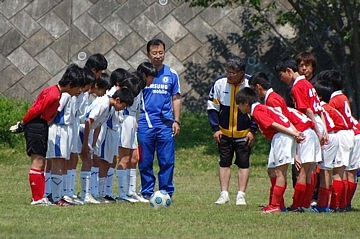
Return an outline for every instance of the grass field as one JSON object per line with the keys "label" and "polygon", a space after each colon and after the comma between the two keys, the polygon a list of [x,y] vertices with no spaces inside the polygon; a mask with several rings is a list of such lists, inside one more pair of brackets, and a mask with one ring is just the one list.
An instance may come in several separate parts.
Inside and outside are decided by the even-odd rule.
{"label": "grass field", "polygon": [[[176,191],[173,198],[173,203],[170,208],[158,210],[153,209],[147,204],[133,204],[123,203],[79,206],[62,208],[58,207],[39,207],[30,205],[30,192],[27,175],[30,162],[25,152],[23,135],[10,135],[7,130],[10,124],[21,118],[27,109],[28,104],[0,98],[0,238],[358,238],[360,231],[358,223],[360,216],[359,193],[356,194],[353,203],[354,211],[346,213],[328,214],[302,213],[283,213],[263,216],[260,212],[260,206],[266,204],[268,197],[268,191],[269,183],[266,172],[266,152],[268,148],[267,142],[262,137],[258,140],[251,159],[252,163],[250,180],[247,195],[247,206],[235,206],[236,188],[236,168],[233,166],[233,176],[230,187],[230,202],[226,205],[220,206],[213,204],[219,194],[217,154],[216,144],[212,141],[206,116],[183,113],[181,135],[177,140],[175,180]],[[286,192],[286,205],[291,204],[292,189],[288,188]]]}

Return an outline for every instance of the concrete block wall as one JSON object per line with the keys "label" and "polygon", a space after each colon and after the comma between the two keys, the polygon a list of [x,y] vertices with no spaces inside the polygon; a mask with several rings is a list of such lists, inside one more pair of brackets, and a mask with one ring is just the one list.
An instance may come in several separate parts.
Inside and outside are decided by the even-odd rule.
{"label": "concrete block wall", "polygon": [[[73,62],[83,66],[86,60],[78,59],[78,53],[84,52],[88,55],[98,52],[104,54],[109,62],[109,71],[121,67],[127,69],[135,69],[140,62],[147,60],[146,53],[146,42],[155,36],[164,40],[166,44],[166,63],[175,68],[183,79],[185,69],[184,64],[189,61],[202,64],[209,58],[207,39],[207,34],[213,34],[224,39],[228,33],[241,31],[241,25],[237,15],[242,11],[241,7],[211,9],[199,8],[189,8],[188,4],[175,0],[169,0],[166,5],[161,5],[158,0],[11,0],[0,0],[0,92],[7,96],[32,101],[41,89],[49,85],[56,84],[67,65]],[[181,80],[183,94],[189,90],[187,85]]]}

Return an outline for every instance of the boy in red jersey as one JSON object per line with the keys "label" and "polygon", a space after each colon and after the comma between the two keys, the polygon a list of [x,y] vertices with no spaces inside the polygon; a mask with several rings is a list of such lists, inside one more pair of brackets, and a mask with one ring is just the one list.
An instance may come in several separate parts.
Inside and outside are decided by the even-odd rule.
{"label": "boy in red jersey", "polygon": [[[355,143],[350,155],[350,161],[349,165],[355,169],[355,168],[359,169],[360,167],[360,124],[356,119],[352,119],[354,120],[354,128],[353,128],[355,136]],[[350,175],[348,175],[348,186],[347,201],[346,210],[349,211],[353,208],[351,208],[351,203],[355,193],[357,187],[356,172],[355,173],[354,178],[350,178]]]}
{"label": "boy in red jersey", "polygon": [[[270,86],[270,82],[264,73],[258,73],[251,78],[249,83],[252,88],[254,88],[259,96],[264,99],[265,104],[274,108],[287,117],[297,130],[301,132],[305,135],[306,139],[303,143],[297,145],[297,153],[299,162],[300,171],[295,187],[292,207],[292,211],[297,210],[300,208],[309,208],[312,195],[311,179],[313,168],[315,168],[315,164],[321,160],[321,151],[320,144],[313,129],[313,122],[305,115],[295,109],[287,107],[285,101],[282,97],[272,90]],[[275,184],[276,176],[273,168],[269,168],[268,173],[271,179],[272,189],[271,187],[270,193],[271,193]],[[283,204],[281,208],[283,208]]]}
{"label": "boy in red jersey", "polygon": [[342,204],[340,206],[340,210],[345,210],[347,206],[348,199],[347,198],[348,195],[353,195],[356,189],[356,175],[358,167],[357,162],[358,159],[350,158],[350,154],[353,149],[355,141],[354,130],[355,124],[352,115],[350,104],[348,99],[346,95],[342,92],[343,86],[343,81],[341,77],[340,72],[335,70],[327,70],[319,73],[317,80],[320,83],[324,85],[328,85],[331,95],[330,94],[329,104],[340,112],[344,118],[348,126],[347,131],[344,131],[344,139],[340,142],[340,146],[339,150],[337,154],[337,158],[341,158],[344,162],[345,169],[344,174],[342,177],[343,185],[344,187]]}
{"label": "boy in red jersey", "polygon": [[[278,63],[275,67],[275,71],[279,74],[281,80],[285,83],[289,85],[293,85],[291,90],[291,94],[295,104],[295,108],[309,117],[314,124],[314,129],[319,139],[321,145],[325,145],[328,144],[329,138],[326,127],[321,105],[316,91],[310,82],[306,80],[305,76],[299,74],[297,64],[295,60],[291,58],[285,58]],[[313,187],[306,191],[314,191],[316,184],[317,184],[316,180],[315,167],[313,171],[311,187]]]}
{"label": "boy in red jersey", "polygon": [[25,136],[27,153],[31,159],[31,165],[29,175],[29,180],[32,193],[32,205],[49,205],[51,204],[47,198],[44,198],[45,180],[44,174],[45,158],[47,150],[48,132],[49,125],[52,121],[57,112],[59,105],[61,94],[66,92],[72,96],[80,94],[84,81],[84,77],[83,70],[75,64],[71,64],[67,69],[57,85],[50,86],[42,90],[22,120],[12,131],[16,133],[24,131]]}
{"label": "boy in red jersey", "polygon": [[245,114],[250,114],[255,120],[265,137],[271,140],[271,147],[268,160],[268,168],[274,168],[276,176],[276,181],[273,189],[271,203],[262,209],[262,213],[269,213],[282,212],[280,207],[286,187],[286,175],[288,164],[293,162],[295,151],[295,143],[294,138],[299,142],[303,141],[306,138],[299,132],[295,128],[285,116],[271,107],[269,107],[259,103],[255,92],[250,88],[242,88],[236,95],[236,102],[240,111]]}
{"label": "boy in red jersey", "polygon": [[[329,200],[322,200],[322,190],[321,189],[324,185],[323,179],[325,181],[326,190],[328,187],[326,171],[333,169],[332,172],[332,184],[330,208],[333,211],[340,211],[340,206],[344,199],[344,191],[345,187],[343,181],[344,170],[346,161],[349,161],[351,147],[353,147],[353,140],[350,135],[347,123],[345,119],[340,112],[325,102],[329,101],[331,93],[331,87],[320,82],[316,82],[314,86],[319,93],[319,95],[323,101],[321,103],[324,110],[327,126],[335,135],[338,141],[338,147],[334,155],[324,153],[324,164],[320,164],[321,172],[321,176],[319,192],[319,200],[316,209],[320,212],[326,212],[326,206]],[[329,158],[325,158],[325,156],[329,156],[332,161],[329,165]],[[339,156],[339,152],[341,152],[342,156]],[[324,176],[322,171],[326,172]]]}
{"label": "boy in red jersey", "polygon": [[291,91],[294,101],[296,110],[297,109],[306,115],[314,122],[315,126],[314,128],[317,135],[321,144],[326,144],[328,140],[328,137],[325,125],[319,98],[318,97],[316,91],[310,82],[306,80],[305,76],[299,74],[297,68],[297,64],[295,60],[291,58],[286,58],[281,61],[275,66],[275,71],[279,74],[281,81],[288,85],[293,84]]}

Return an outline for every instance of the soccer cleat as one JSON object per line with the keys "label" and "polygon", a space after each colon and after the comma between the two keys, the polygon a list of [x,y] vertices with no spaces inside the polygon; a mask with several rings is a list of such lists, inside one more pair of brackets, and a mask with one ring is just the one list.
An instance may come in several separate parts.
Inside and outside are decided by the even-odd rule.
{"label": "soccer cleat", "polygon": [[110,203],[112,203],[116,202],[116,199],[111,196],[107,195],[103,198],[106,200]]}
{"label": "soccer cleat", "polygon": [[289,207],[287,207],[286,210],[288,212],[296,212],[300,213],[304,212],[301,207],[296,208],[292,208],[291,206]]}
{"label": "soccer cleat", "polygon": [[266,214],[278,213],[282,211],[281,210],[280,207],[277,207],[270,205],[266,206],[261,210],[261,213]]}
{"label": "soccer cleat", "polygon": [[135,199],[126,195],[127,196],[117,198],[117,201],[126,202],[134,203],[139,201]]}
{"label": "soccer cleat", "polygon": [[245,194],[245,193],[239,191],[237,194],[236,201],[236,205],[246,205]]}
{"label": "soccer cleat", "polygon": [[220,197],[216,200],[218,201],[215,201],[215,204],[221,205],[229,202],[229,200],[228,193],[224,191],[220,193]]}
{"label": "soccer cleat", "polygon": [[139,195],[136,193],[134,193],[134,194],[129,197],[131,197],[139,201],[140,202],[145,203],[149,203],[149,199],[147,199],[141,195]]}
{"label": "soccer cleat", "polygon": [[305,208],[306,207],[301,207],[302,212],[308,213],[311,212],[317,212],[313,207]]}
{"label": "soccer cleat", "polygon": [[317,201],[313,199],[311,202],[310,206],[315,207],[313,206],[317,206]]}
{"label": "soccer cleat", "polygon": [[105,199],[105,198],[101,196],[96,196],[98,197],[94,197],[94,199],[101,203],[109,203],[111,202]]}
{"label": "soccer cleat", "polygon": [[49,200],[47,201],[50,201],[52,203],[54,203],[54,200],[52,198],[52,193],[51,193],[45,197]]}
{"label": "soccer cleat", "polygon": [[326,206],[324,207],[315,206],[313,207],[312,208],[313,212],[322,213],[329,213],[334,211],[330,210],[330,208]]}
{"label": "soccer cleat", "polygon": [[55,205],[63,207],[66,206],[74,206],[74,204],[72,204],[63,199],[61,199],[54,203]]}
{"label": "soccer cleat", "polygon": [[50,206],[54,205],[53,203],[48,200],[48,198],[43,198],[41,199],[36,201],[32,201],[31,204],[31,205],[44,206]]}
{"label": "soccer cleat", "polygon": [[85,195],[83,199],[83,202],[86,204],[100,204],[100,202],[95,199],[90,193],[89,193],[85,194]]}
{"label": "soccer cleat", "polygon": [[64,196],[63,199],[67,202],[71,204],[76,205],[78,204],[72,197],[68,196]]}
{"label": "soccer cleat", "polygon": [[74,195],[70,196],[75,203],[75,204],[79,205],[83,205],[85,203],[83,201],[79,199],[77,195]]}

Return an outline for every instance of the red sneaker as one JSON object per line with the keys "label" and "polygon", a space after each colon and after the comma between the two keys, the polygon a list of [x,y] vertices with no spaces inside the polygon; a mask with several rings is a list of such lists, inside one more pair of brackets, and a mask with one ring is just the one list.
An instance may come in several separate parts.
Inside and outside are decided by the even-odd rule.
{"label": "red sneaker", "polygon": [[281,212],[281,211],[280,207],[276,207],[271,205],[267,205],[269,206],[265,206],[262,210],[261,213],[276,213]]}
{"label": "red sneaker", "polygon": [[54,203],[54,204],[58,206],[63,206],[61,207],[66,206],[72,206],[74,205],[68,202],[63,199],[60,199],[60,200]]}

